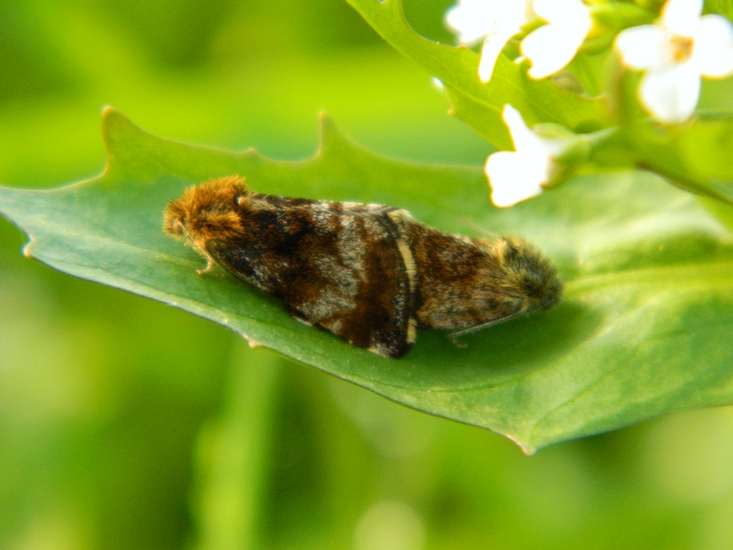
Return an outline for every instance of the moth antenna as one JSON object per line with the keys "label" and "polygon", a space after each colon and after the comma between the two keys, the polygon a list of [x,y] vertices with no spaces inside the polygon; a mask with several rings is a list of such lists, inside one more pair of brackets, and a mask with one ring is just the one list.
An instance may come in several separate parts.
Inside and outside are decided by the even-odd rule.
{"label": "moth antenna", "polygon": [[448,336],[455,341],[455,338],[476,332],[495,325],[511,320],[515,318],[527,315],[533,312],[546,307],[550,300],[548,300],[527,310],[517,312],[489,321],[449,334]]}
{"label": "moth antenna", "polygon": [[470,220],[463,218],[462,220],[465,224],[473,229],[479,233],[492,238],[496,239],[500,237],[500,235],[496,233],[490,231],[482,227],[476,223]]}

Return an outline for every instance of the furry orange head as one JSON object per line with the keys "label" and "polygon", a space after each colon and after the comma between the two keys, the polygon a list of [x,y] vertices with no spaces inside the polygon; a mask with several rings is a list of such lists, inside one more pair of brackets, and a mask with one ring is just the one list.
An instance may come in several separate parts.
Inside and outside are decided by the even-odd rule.
{"label": "furry orange head", "polygon": [[239,201],[249,193],[244,184],[244,180],[236,175],[209,181],[200,185],[188,187],[181,197],[168,203],[164,216],[164,230],[168,235],[186,238],[202,253],[206,253],[206,242],[213,238],[225,240],[239,236],[243,230],[237,210]]}

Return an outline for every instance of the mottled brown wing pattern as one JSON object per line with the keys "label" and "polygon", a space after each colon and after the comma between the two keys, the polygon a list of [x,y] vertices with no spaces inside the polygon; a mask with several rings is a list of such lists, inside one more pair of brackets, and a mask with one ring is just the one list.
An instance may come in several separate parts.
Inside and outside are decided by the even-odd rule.
{"label": "mottled brown wing pattern", "polygon": [[408,351],[415,339],[414,300],[414,284],[411,280],[410,258],[402,257],[406,250],[409,255],[405,232],[395,209],[383,206],[291,199],[253,194],[239,201],[238,211],[244,231],[234,239],[207,241],[207,252],[220,265],[237,277],[281,299],[293,316],[309,324],[325,328],[359,346],[389,357],[400,357]]}

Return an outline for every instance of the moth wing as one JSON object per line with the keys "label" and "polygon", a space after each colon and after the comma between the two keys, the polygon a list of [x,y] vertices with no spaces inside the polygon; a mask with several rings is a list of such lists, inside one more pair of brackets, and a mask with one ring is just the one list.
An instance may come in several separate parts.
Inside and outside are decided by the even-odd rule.
{"label": "moth wing", "polygon": [[344,338],[353,344],[388,357],[401,357],[410,349],[415,340],[414,297],[413,286],[401,250],[401,240],[406,238],[401,229],[390,218],[387,212],[342,213],[332,218],[327,215],[317,231],[319,243],[332,243],[332,246],[303,247],[310,269],[302,287],[312,290],[296,294],[284,302],[312,324],[323,327]]}
{"label": "moth wing", "polygon": [[269,230],[265,242],[254,242],[255,235],[247,235],[248,242],[234,243],[211,242],[207,250],[217,262],[236,276],[282,299],[292,315],[310,324],[325,328],[358,346],[388,357],[401,357],[410,349],[416,337],[414,263],[405,231],[398,210],[382,207],[356,208],[350,209],[342,203],[331,203],[340,206],[336,209],[306,205],[289,209],[287,216],[281,216],[277,240]]}

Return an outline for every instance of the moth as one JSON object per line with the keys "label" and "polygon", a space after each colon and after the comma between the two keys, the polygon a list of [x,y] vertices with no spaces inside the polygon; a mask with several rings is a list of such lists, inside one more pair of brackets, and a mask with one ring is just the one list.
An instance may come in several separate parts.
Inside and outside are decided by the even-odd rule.
{"label": "moth", "polygon": [[536,310],[552,307],[559,301],[563,288],[552,262],[533,246],[519,238],[504,236],[491,240],[448,234],[416,221],[407,211],[379,204],[321,201],[259,194],[247,188],[243,178],[231,175],[187,188],[181,197],[168,203],[164,215],[164,232],[183,239],[208,261],[202,272],[209,272],[216,263],[234,276],[280,299],[291,316],[310,325],[327,329],[357,346],[387,357],[398,358],[407,353],[415,342],[418,328],[458,330],[452,336],[463,335]]}

